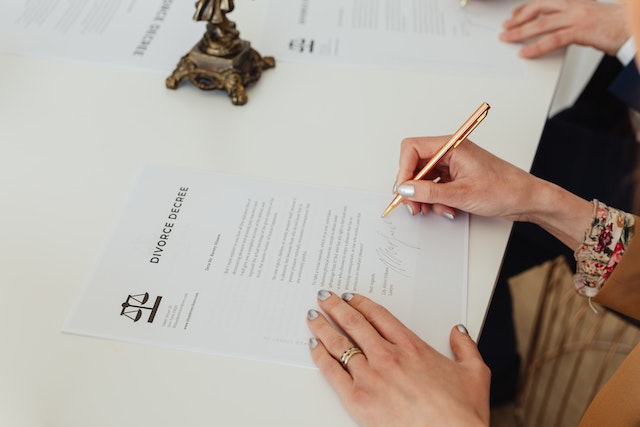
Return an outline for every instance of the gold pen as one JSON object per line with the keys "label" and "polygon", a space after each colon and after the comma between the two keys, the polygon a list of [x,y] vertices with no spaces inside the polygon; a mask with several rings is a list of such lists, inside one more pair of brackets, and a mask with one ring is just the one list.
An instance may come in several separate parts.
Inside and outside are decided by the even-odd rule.
{"label": "gold pen", "polygon": [[[427,174],[431,172],[444,156],[451,150],[463,142],[476,127],[486,116],[490,107],[485,101],[480,106],[458,130],[438,151],[415,176],[412,180],[422,180]],[[396,196],[384,211],[382,217],[386,216],[390,212],[402,201],[403,197],[398,194]]]}

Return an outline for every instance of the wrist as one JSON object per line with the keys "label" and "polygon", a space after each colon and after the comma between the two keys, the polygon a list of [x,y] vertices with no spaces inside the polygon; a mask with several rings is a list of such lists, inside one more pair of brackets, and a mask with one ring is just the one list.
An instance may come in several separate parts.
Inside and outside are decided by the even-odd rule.
{"label": "wrist", "polygon": [[530,193],[532,200],[532,205],[524,220],[537,224],[572,249],[578,248],[591,221],[593,210],[592,203],[552,183],[536,178],[535,188]]}

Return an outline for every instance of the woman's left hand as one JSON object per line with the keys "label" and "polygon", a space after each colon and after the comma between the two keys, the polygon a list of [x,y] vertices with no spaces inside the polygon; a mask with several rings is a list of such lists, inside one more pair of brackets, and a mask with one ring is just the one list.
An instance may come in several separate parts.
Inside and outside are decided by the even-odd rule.
{"label": "woman's left hand", "polygon": [[[312,358],[323,374],[334,388],[351,416],[362,426],[422,426],[429,425],[466,426],[489,426],[489,393],[490,371],[483,361],[475,344],[462,325],[453,327],[449,341],[456,360],[440,354],[406,327],[386,309],[361,295],[346,293],[341,298],[330,292],[322,290],[318,294],[318,301],[321,308],[346,335],[340,332],[317,310],[308,310],[307,324],[316,337],[310,340]],[[344,365],[340,361],[346,350],[354,347],[361,349],[362,353],[354,352]]]}

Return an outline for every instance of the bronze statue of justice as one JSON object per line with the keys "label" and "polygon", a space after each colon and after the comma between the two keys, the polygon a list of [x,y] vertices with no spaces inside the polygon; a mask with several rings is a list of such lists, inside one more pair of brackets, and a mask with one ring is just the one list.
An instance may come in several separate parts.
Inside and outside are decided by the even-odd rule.
{"label": "bronze statue of justice", "polygon": [[275,67],[275,58],[267,56],[263,57],[253,49],[248,41],[242,40],[234,22],[228,20],[226,15],[234,10],[234,0],[198,0],[195,5],[196,10],[193,20],[207,22],[206,31],[200,41],[184,56],[180,60],[174,71],[166,80],[166,88],[177,89],[182,80],[186,79],[202,90],[226,90],[234,105],[243,105],[247,103],[246,87],[260,79],[263,70]]}

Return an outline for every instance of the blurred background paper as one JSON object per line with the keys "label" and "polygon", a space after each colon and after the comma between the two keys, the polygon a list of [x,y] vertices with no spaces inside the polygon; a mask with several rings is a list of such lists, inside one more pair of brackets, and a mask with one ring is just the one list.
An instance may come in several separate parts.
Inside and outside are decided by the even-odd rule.
{"label": "blurred background paper", "polygon": [[[238,0],[228,18],[237,24],[241,37],[263,52],[274,56],[277,61],[310,62],[421,70],[443,73],[520,77],[524,74],[522,61],[517,55],[517,46],[499,42],[498,37],[502,24],[517,4],[514,0],[486,0],[472,1],[463,9],[457,0],[398,0],[392,1],[370,0]],[[206,29],[202,22],[192,21],[195,1],[173,0],[3,0],[0,4],[0,51],[163,72],[170,72],[179,60],[200,38]]]}
{"label": "blurred background paper", "polygon": [[49,0],[3,0],[0,4],[0,51],[58,59],[62,59],[167,72],[171,71],[181,56],[197,42],[205,30],[203,24],[191,20],[194,10],[194,1],[162,0],[77,0],[71,1]]}
{"label": "blurred background paper", "polygon": [[399,0],[393,1],[371,0],[270,0],[266,13],[267,22],[263,43],[276,58],[283,60],[387,67],[457,74],[492,75],[517,77],[524,74],[523,60],[517,57],[517,46],[504,43],[497,39],[503,24],[517,4],[514,0],[488,0],[472,1],[463,9],[457,0]]}

